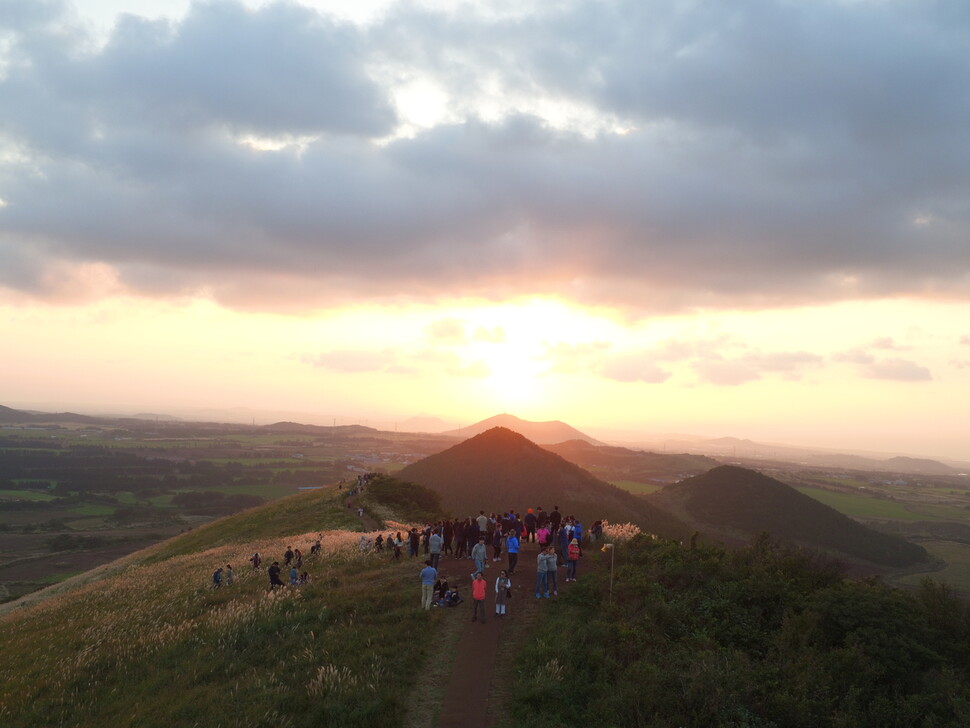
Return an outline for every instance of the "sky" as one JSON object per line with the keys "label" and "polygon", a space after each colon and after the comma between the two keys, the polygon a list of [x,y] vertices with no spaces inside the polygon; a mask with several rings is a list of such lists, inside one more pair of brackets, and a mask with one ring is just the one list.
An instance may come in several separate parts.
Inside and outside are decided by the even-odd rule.
{"label": "sky", "polygon": [[268,424],[283,413],[307,422],[387,426],[423,414],[457,427],[503,412],[534,421],[561,420],[595,436],[630,442],[647,433],[674,433],[970,460],[970,6],[963,0],[499,0],[471,2],[361,1],[0,0],[0,405],[35,409],[234,417]]}

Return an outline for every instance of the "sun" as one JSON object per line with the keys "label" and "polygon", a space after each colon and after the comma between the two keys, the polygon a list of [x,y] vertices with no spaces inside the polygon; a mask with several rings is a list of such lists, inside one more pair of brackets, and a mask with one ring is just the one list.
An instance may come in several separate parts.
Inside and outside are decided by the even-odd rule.
{"label": "sun", "polygon": [[511,345],[495,345],[484,363],[488,373],[484,378],[486,396],[490,397],[501,410],[512,412],[533,408],[543,400],[544,389],[542,381],[543,364],[528,352],[524,352]]}

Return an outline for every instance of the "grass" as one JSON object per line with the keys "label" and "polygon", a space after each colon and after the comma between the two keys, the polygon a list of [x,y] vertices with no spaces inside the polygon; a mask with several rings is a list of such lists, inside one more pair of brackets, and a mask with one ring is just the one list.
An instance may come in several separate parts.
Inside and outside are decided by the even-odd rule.
{"label": "grass", "polygon": [[360,522],[352,512],[346,508],[335,485],[318,490],[305,492],[279,499],[269,504],[218,520],[200,527],[171,541],[159,545],[149,557],[152,562],[220,546],[265,538],[287,533],[315,533],[333,529],[354,531],[360,529]]}
{"label": "grass", "polygon": [[638,495],[649,494],[661,490],[663,486],[653,483],[644,483],[636,481],[626,480],[612,481],[613,485]]}
{"label": "grass", "polygon": [[947,565],[944,569],[930,573],[920,573],[910,574],[894,579],[893,582],[910,586],[918,586],[925,577],[929,576],[936,581],[946,583],[955,590],[966,595],[970,594],[970,545],[947,541],[927,541],[920,544],[930,553],[944,560]]}
{"label": "grass", "polygon": [[799,486],[797,490],[834,509],[853,518],[907,521],[912,521],[932,519],[937,517],[915,512],[908,507],[896,501],[885,500],[863,495],[858,495],[829,491],[825,489]]}
{"label": "grass", "polygon": [[55,500],[55,496],[45,493],[27,490],[0,490],[0,500],[18,500],[41,501],[48,501]]}
{"label": "grass", "polygon": [[[357,550],[359,533],[334,527],[359,524],[347,511],[336,488],[293,496],[213,523],[117,563],[101,578],[0,617],[0,725],[10,728],[50,725],[100,728],[105,725],[287,727],[433,724],[435,704],[411,700],[414,694],[426,690],[426,664],[433,658],[444,662],[438,673],[447,676],[456,619],[466,616],[463,610],[419,610],[415,564]],[[313,541],[324,530],[322,555],[305,561],[311,580],[307,586],[268,593],[266,570],[253,571],[245,561],[257,549],[271,562],[288,546]],[[210,587],[213,568],[228,563],[235,565],[235,584],[217,590]]]}

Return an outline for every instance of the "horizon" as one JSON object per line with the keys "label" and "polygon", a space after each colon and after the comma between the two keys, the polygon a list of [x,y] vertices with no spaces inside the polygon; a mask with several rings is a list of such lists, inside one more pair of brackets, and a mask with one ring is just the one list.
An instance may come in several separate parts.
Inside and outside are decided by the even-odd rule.
{"label": "horizon", "polygon": [[9,5],[0,71],[0,240],[0,402],[158,412],[232,410],[307,413],[318,421],[396,422],[426,411],[449,422],[476,422],[503,410],[531,421],[559,419],[591,432],[679,432],[826,448],[970,460],[970,227],[970,131],[963,102],[970,79],[964,55],[970,22],[959,3],[767,1],[756,5],[577,0],[567,5],[491,0],[457,9],[437,2],[314,0],[91,0]]}

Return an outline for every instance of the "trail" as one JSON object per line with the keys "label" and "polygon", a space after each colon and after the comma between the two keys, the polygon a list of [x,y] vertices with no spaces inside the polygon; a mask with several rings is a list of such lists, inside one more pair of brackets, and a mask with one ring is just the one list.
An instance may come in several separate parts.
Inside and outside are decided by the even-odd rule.
{"label": "trail", "polygon": [[501,563],[489,561],[485,579],[488,583],[485,611],[488,620],[484,623],[471,622],[472,606],[471,601],[470,574],[474,568],[472,561],[466,559],[442,558],[441,573],[457,578],[465,602],[455,609],[458,613],[448,617],[463,620],[465,624],[456,647],[456,654],[438,720],[437,728],[464,728],[471,725],[493,728],[503,709],[503,696],[498,696],[493,679],[498,661],[500,648],[514,647],[504,641],[503,634],[513,622],[527,619],[532,612],[542,606],[535,595],[537,545],[523,542],[520,549],[519,558],[515,573],[511,576],[513,597],[508,603],[506,617],[495,616],[494,583],[501,569],[507,568],[507,557],[504,553]]}

